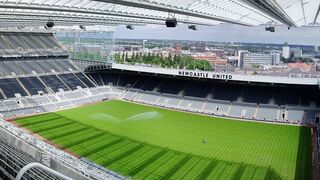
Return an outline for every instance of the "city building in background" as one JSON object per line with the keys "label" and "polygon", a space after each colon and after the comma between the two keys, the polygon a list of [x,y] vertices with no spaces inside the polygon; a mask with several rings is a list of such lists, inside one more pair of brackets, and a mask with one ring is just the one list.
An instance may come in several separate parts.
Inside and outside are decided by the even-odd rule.
{"label": "city building in background", "polygon": [[248,51],[239,51],[238,54],[238,67],[242,68],[245,67],[249,67],[263,65],[276,65],[280,63],[280,54],[278,53],[267,53],[269,54],[263,53],[252,53]]}
{"label": "city building in background", "polygon": [[290,58],[290,48],[286,42],[285,45],[283,48],[282,56],[287,59]]}

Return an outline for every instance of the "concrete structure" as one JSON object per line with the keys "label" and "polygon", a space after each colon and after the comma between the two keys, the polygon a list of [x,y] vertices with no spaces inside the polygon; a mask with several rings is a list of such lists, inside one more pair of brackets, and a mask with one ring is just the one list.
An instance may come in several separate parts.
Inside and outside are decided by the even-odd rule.
{"label": "concrete structure", "polygon": [[253,53],[246,51],[239,51],[238,56],[238,65],[240,68],[252,66],[250,65],[266,65],[275,64],[279,64],[280,60],[280,58],[278,54],[277,53],[273,54],[254,53]]}
{"label": "concrete structure", "polygon": [[299,58],[302,57],[302,50],[298,48],[291,48],[290,52],[290,56],[293,57]]}
{"label": "concrete structure", "polygon": [[145,52],[145,44],[147,41],[148,40],[144,40],[142,41],[143,45],[143,52]]}
{"label": "concrete structure", "polygon": [[279,65],[280,63],[280,53],[274,53],[270,54],[272,55],[272,65]]}
{"label": "concrete structure", "polygon": [[319,85],[320,81],[319,77],[304,77],[282,76],[274,76],[254,75],[250,75],[230,73],[218,73],[210,71],[194,71],[164,68],[154,67],[139,66],[135,65],[124,64],[108,63],[109,66],[113,69],[125,70],[130,71],[138,72],[153,73],[165,75],[181,76],[186,77],[190,77],[208,79],[218,79],[230,81],[245,82],[255,82],[275,84],[275,83],[280,84],[286,84],[307,85]]}
{"label": "concrete structure", "polygon": [[287,45],[283,47],[283,49],[282,56],[287,59],[290,58],[290,47]]}
{"label": "concrete structure", "polygon": [[220,58],[222,57],[217,57],[215,53],[211,53],[207,52],[208,53],[192,53],[191,56],[193,59],[198,60],[205,60],[213,64],[225,65],[227,64],[227,60],[225,59]]}
{"label": "concrete structure", "polygon": [[241,59],[243,59],[245,54],[250,52],[246,50],[241,50],[239,51],[238,52],[238,67],[241,67]]}

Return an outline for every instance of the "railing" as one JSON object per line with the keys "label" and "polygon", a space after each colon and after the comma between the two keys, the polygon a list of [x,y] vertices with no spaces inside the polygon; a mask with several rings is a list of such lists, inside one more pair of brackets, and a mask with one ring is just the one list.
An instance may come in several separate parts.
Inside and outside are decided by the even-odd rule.
{"label": "railing", "polygon": [[21,169],[17,175],[15,179],[17,180],[21,180],[24,173],[25,173],[29,170],[33,168],[38,168],[42,169],[47,172],[50,173],[55,176],[62,179],[69,180],[73,180],[73,179],[49,168],[48,167],[43,165],[39,163],[34,163],[36,162],[28,164]]}

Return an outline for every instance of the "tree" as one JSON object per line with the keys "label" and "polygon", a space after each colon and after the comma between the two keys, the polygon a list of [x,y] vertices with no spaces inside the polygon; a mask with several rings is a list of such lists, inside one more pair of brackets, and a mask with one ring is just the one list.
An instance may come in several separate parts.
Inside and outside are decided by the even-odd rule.
{"label": "tree", "polygon": [[140,59],[140,53],[137,52],[135,56],[137,62],[141,62]]}
{"label": "tree", "polygon": [[171,62],[172,60],[172,55],[173,54],[169,53],[168,58]]}
{"label": "tree", "polygon": [[149,50],[146,60],[147,63],[151,63],[152,62],[151,53]]}
{"label": "tree", "polygon": [[115,61],[115,62],[120,63],[121,62],[121,58],[120,53],[115,53],[114,57]]}
{"label": "tree", "polygon": [[128,61],[128,52],[126,51],[125,57],[125,61]]}
{"label": "tree", "polygon": [[122,61],[125,61],[125,55],[123,50],[122,55]]}
{"label": "tree", "polygon": [[135,56],[135,52],[133,50],[131,58],[131,62],[136,62]]}
{"label": "tree", "polygon": [[158,65],[161,64],[161,61],[159,57],[155,57],[152,61],[152,64]]}

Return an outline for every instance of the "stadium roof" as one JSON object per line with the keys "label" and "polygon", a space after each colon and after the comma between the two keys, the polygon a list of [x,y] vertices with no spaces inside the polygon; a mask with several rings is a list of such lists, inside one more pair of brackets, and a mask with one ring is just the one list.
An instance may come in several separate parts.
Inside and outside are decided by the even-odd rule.
{"label": "stadium roof", "polygon": [[132,25],[153,24],[164,24],[165,19],[170,15],[174,15],[180,23],[193,24],[213,25],[224,22],[249,26],[254,26],[264,24],[284,24],[288,26],[298,26],[316,24],[320,22],[320,18],[318,16],[320,8],[320,0],[2,0],[0,3],[0,21],[1,27],[8,27],[38,26],[42,26],[50,19],[59,25],[107,25],[128,24]]}

